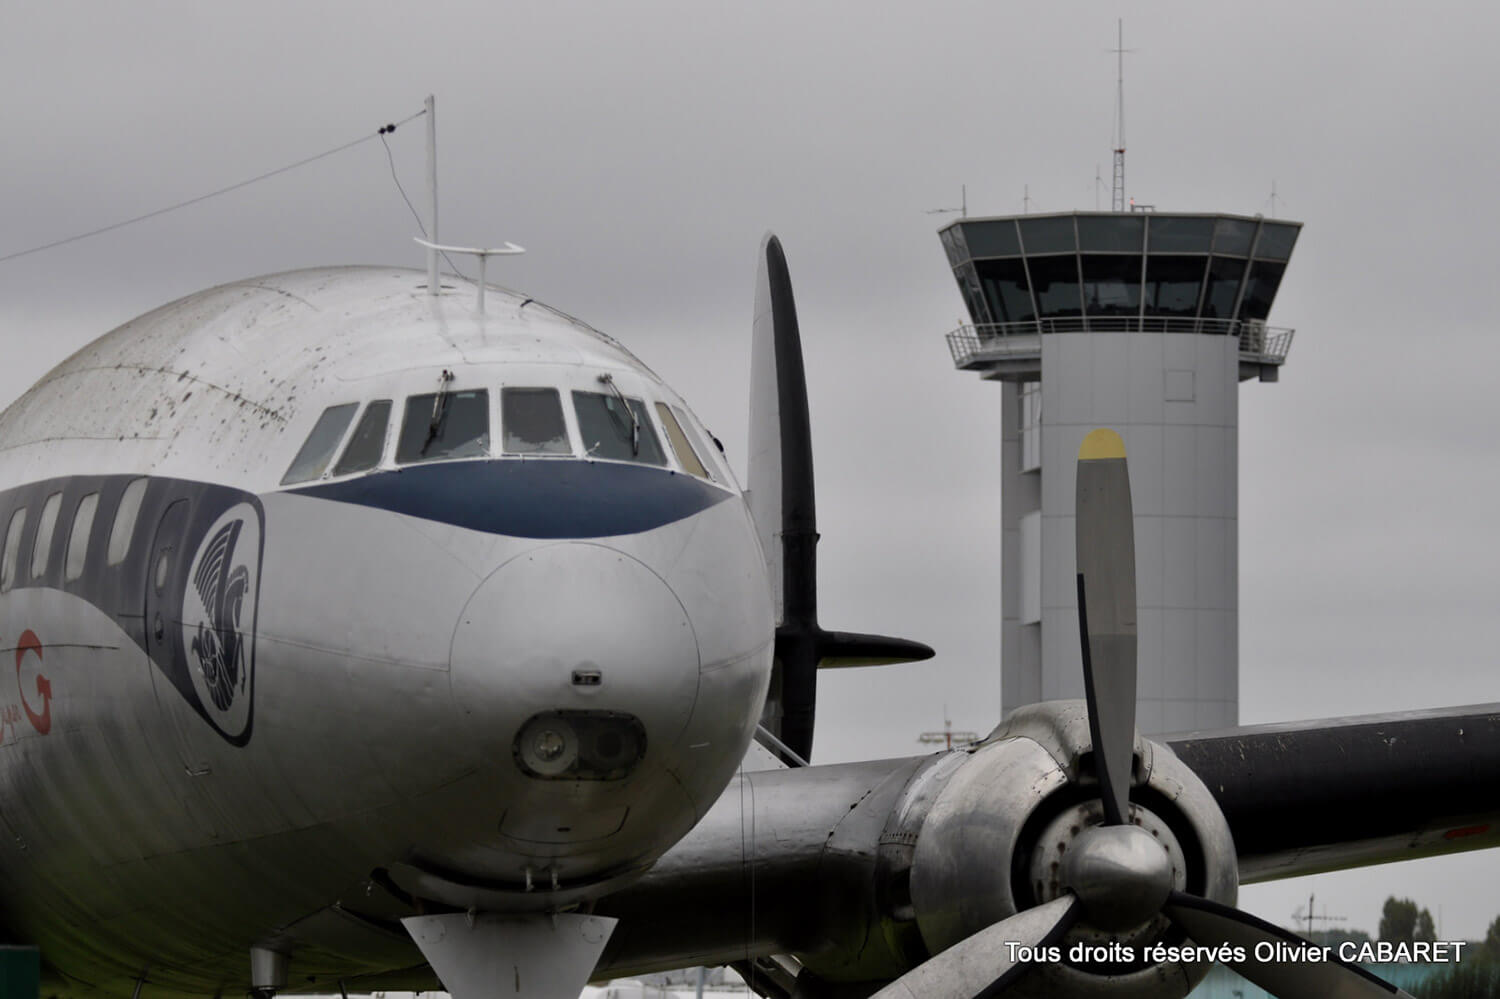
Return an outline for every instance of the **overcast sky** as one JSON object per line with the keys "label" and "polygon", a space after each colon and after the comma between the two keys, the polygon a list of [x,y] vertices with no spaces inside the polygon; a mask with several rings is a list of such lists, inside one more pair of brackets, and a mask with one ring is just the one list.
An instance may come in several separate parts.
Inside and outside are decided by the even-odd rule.
{"label": "overcast sky", "polygon": [[[1207,4],[809,3],[170,3],[9,5],[0,24],[0,256],[153,210],[361,137],[438,97],[442,239],[472,244],[522,243],[529,253],[491,267],[491,276],[611,332],[675,386],[743,464],[753,271],[760,234],[777,231],[790,259],[807,355],[819,491],[823,624],[910,636],[939,650],[930,663],[823,675],[815,761],[915,754],[918,734],[943,722],[984,733],[999,720],[999,388],[952,369],[943,339],[964,311],[935,234],[966,183],[971,214],[1066,210],[1107,205],[1115,72],[1115,17],[1125,17],[1129,194],[1160,209],[1271,212],[1306,223],[1270,321],[1299,330],[1281,383],[1240,388],[1241,721],[1248,723],[1500,700],[1493,625],[1500,592],[1493,510],[1500,480],[1494,290],[1500,149],[1491,114],[1500,86],[1493,48],[1500,12],[1493,4]],[[423,264],[413,222],[377,140],[219,199],[69,246],[0,264],[0,400],[10,400],[71,351],[132,316],[197,289],[254,274],[332,263]],[[1374,931],[1385,895],[1410,895],[1439,914],[1444,935],[1478,937],[1500,908],[1500,854],[1481,854],[1245,889],[1247,907],[1282,922],[1310,891],[1351,925]],[[423,209],[424,125],[418,119],[390,138],[400,181]]]}

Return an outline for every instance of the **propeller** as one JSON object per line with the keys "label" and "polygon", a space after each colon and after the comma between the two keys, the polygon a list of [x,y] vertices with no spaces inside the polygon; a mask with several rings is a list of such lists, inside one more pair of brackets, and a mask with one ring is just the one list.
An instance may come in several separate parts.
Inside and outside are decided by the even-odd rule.
{"label": "propeller", "polygon": [[777,614],[772,682],[765,725],[779,747],[775,751],[790,765],[803,765],[811,756],[819,669],[912,662],[933,658],[934,650],[922,643],[888,636],[827,630],[818,621],[816,547],[818,542],[811,433],[800,333],[788,264],[779,239],[768,233],[763,239],[756,282],[756,300],[752,342],[751,432],[747,499],[768,560]]}
{"label": "propeller", "polygon": [[1134,757],[1137,668],[1134,532],[1126,454],[1122,438],[1111,429],[1097,429],[1086,435],[1078,454],[1076,506],[1077,582],[1080,642],[1092,752],[1104,822],[1079,833],[1062,859],[1059,897],[991,924],[920,964],[875,994],[874,999],[994,997],[1006,994],[1037,964],[1060,959],[1058,952],[1025,952],[1020,947],[1056,947],[1077,923],[1107,933],[1124,933],[1164,914],[1199,945],[1218,949],[1238,973],[1282,999],[1380,999],[1407,994],[1361,968],[1334,958],[1309,962],[1307,954],[1323,950],[1300,936],[1232,907],[1176,889],[1168,852],[1147,830],[1129,821],[1129,795]]}

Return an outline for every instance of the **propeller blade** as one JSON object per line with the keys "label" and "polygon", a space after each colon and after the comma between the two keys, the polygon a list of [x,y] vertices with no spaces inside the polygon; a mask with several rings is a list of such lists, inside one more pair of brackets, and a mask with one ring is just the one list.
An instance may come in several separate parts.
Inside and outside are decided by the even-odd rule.
{"label": "propeller blade", "polygon": [[818,622],[816,548],[818,540],[809,408],[800,333],[788,263],[779,239],[768,232],[762,240],[756,287],[751,356],[749,479],[745,496],[766,557],[777,624],[772,679],[760,723],[783,748],[774,750],[788,765],[805,765],[812,752],[819,669],[919,661],[933,657],[934,651],[924,644],[880,635],[826,631]]}
{"label": "propeller blade", "polygon": [[[1386,999],[1411,996],[1362,968],[1331,957],[1326,961],[1296,960],[1296,955],[1318,947],[1296,934],[1237,909],[1174,890],[1163,911],[1200,945],[1214,946],[1224,944],[1243,949],[1248,958],[1244,962],[1222,961],[1242,976],[1281,999]],[[1271,960],[1257,960],[1255,949],[1258,943]],[[1274,959],[1278,953],[1287,955],[1281,960]]]}
{"label": "propeller blade", "polygon": [[1036,962],[1020,960],[1020,952],[1012,959],[1013,950],[1007,943],[1028,949],[1056,945],[1077,920],[1082,908],[1074,896],[1064,895],[1051,901],[1011,916],[987,927],[927,960],[874,994],[870,999],[931,999],[935,997],[974,997],[982,999],[998,996],[1018,980]]}
{"label": "propeller blade", "polygon": [[1080,448],[1077,467],[1076,510],[1076,553],[1080,638],[1092,741],[1107,824],[1125,823],[1134,744],[1137,674],[1136,651],[1136,589],[1133,518],[1128,471],[1123,440],[1110,429],[1095,429],[1086,436]]}
{"label": "propeller blade", "polygon": [[818,647],[815,489],[809,411],[800,333],[788,264],[780,241],[768,232],[762,240],[758,264],[752,341],[748,502],[766,556],[777,622],[776,654],[763,724],[801,759],[811,759],[817,690]]}

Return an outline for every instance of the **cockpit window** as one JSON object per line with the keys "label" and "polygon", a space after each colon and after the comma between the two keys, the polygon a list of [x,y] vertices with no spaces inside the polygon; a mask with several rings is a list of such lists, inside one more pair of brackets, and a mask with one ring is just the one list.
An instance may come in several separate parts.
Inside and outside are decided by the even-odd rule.
{"label": "cockpit window", "polygon": [[693,420],[679,407],[672,407],[678,424],[686,434],[706,468],[707,475],[711,480],[722,484],[726,481],[722,469],[716,462],[715,456],[709,445],[705,442]]}
{"label": "cockpit window", "polygon": [[486,389],[417,395],[407,398],[403,424],[397,446],[397,463],[406,464],[436,460],[487,456],[489,449],[489,403]]}
{"label": "cockpit window", "polygon": [[655,408],[663,426],[670,444],[684,470],[693,475],[702,478],[709,478],[708,472],[692,447],[669,407],[661,402],[655,402]]}
{"label": "cockpit window", "polygon": [[568,438],[559,392],[552,388],[505,387],[501,392],[501,412],[503,436],[503,452],[510,454],[572,454],[572,448]]}
{"label": "cockpit window", "polygon": [[358,403],[348,403],[330,407],[323,412],[281,481],[282,486],[317,478],[323,474],[358,407]]}
{"label": "cockpit window", "polygon": [[377,400],[368,406],[358,423],[349,443],[334,468],[334,475],[344,475],[368,470],[378,465],[384,451],[389,417],[392,406],[391,400]]}
{"label": "cockpit window", "polygon": [[643,403],[638,399],[629,399],[613,394],[573,391],[573,398],[586,455],[590,457],[628,461],[661,466],[667,463]]}

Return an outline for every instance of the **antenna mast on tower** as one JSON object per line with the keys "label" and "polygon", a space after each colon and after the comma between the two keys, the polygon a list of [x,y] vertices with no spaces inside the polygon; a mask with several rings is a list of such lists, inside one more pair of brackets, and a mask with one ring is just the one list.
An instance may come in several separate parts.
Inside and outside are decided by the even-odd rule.
{"label": "antenna mast on tower", "polygon": [[1117,102],[1113,157],[1112,211],[1121,212],[1126,211],[1125,192],[1125,129],[1123,83],[1123,56],[1126,51],[1123,45],[1123,18],[1117,21],[1118,36],[1117,47],[1114,51],[1118,59],[1117,86]]}

